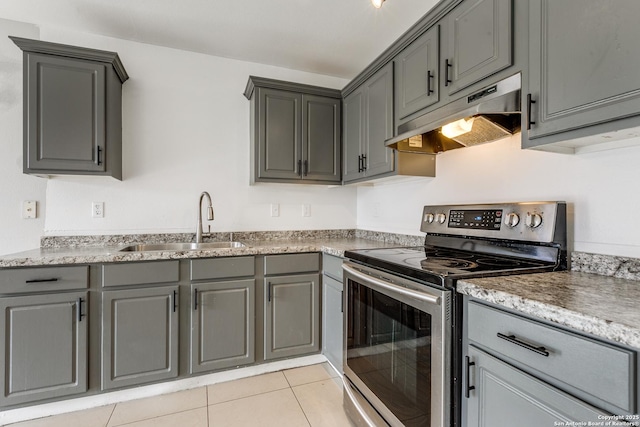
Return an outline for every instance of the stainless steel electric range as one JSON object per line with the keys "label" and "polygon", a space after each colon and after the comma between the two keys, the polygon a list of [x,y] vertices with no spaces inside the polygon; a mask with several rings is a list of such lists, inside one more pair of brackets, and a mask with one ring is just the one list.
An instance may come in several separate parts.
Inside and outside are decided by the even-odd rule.
{"label": "stainless steel electric range", "polygon": [[460,279],[562,270],[567,268],[566,228],[566,204],[562,202],[536,202],[496,204],[436,206],[424,206],[420,231],[427,232],[423,246],[346,251],[343,265],[345,290],[344,398],[347,411],[357,425],[450,427],[460,425],[462,326],[462,298],[455,293],[456,282]]}

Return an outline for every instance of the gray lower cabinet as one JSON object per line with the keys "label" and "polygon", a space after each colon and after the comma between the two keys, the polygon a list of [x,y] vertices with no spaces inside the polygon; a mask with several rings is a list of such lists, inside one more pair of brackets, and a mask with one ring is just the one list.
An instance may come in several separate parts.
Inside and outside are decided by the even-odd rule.
{"label": "gray lower cabinet", "polygon": [[191,322],[191,348],[190,373],[197,373],[238,366],[253,363],[255,359],[255,280],[251,279],[191,284],[192,299]]}
{"label": "gray lower cabinet", "polygon": [[637,385],[637,353],[630,349],[603,342],[489,305],[465,297],[465,353],[463,411],[467,418],[467,426],[511,426],[516,418],[518,425],[534,427],[542,425],[567,425],[572,422],[600,421],[598,415],[626,415],[637,414],[639,404]]}
{"label": "gray lower cabinet", "polygon": [[385,141],[393,136],[393,92],[393,64],[389,63],[372,76],[353,92],[344,98],[343,135],[343,179],[345,183],[364,180],[393,174],[395,167],[395,158],[393,150],[386,147]]}
{"label": "gray lower cabinet", "polygon": [[[633,0],[621,0],[614,2],[604,2],[596,0],[571,0],[563,1],[541,0],[529,0],[529,90],[523,96],[529,96],[530,102],[525,104],[528,114],[524,120],[523,147],[541,147],[550,142],[557,142],[561,145],[573,146],[565,141],[597,134],[599,130],[588,127],[605,123],[604,131],[618,131],[626,126],[612,121],[640,115],[640,75],[638,71],[640,52],[636,17],[640,15],[640,2]],[[585,142],[605,142],[613,139],[609,137]]]}
{"label": "gray lower cabinet", "polygon": [[10,37],[24,52],[24,81],[25,85],[24,104],[24,172],[30,174],[67,174],[106,175],[122,179],[122,137],[121,86],[128,78],[117,53],[96,50],[26,39]]}
{"label": "gray lower cabinet", "polygon": [[268,360],[299,355],[320,351],[320,274],[315,274],[306,274],[268,277],[264,279],[264,298],[266,303],[264,325],[264,359]]}
{"label": "gray lower cabinet", "polygon": [[[8,406],[78,394],[87,391],[87,357],[88,351],[87,304],[88,292],[84,291],[75,292],[21,296],[0,298],[0,308],[4,322],[0,332],[0,364],[4,367],[2,377],[2,393],[0,397],[0,406]],[[86,268],[84,281],[86,288]]]}
{"label": "gray lower cabinet", "polygon": [[471,346],[467,354],[473,364],[469,369],[473,379],[471,386],[475,387],[467,400],[467,427],[489,426],[494,427],[511,427],[515,424],[524,427],[533,427],[563,425],[574,425],[569,422],[594,422],[603,421],[597,416],[607,414],[517,369],[506,363]]}
{"label": "gray lower cabinet", "polygon": [[252,168],[251,182],[314,183],[318,184],[337,183],[341,182],[341,91],[251,76],[244,95],[251,101]]}
{"label": "gray lower cabinet", "polygon": [[102,293],[102,374],[102,389],[111,389],[148,383],[178,376],[178,285],[174,286],[162,286],[134,289],[109,290]]}

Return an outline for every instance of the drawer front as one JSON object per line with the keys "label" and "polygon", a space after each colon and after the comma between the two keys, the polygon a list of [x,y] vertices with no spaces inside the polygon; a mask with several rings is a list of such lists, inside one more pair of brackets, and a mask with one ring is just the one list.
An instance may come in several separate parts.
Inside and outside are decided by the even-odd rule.
{"label": "drawer front", "polygon": [[170,283],[179,281],[179,261],[175,260],[167,261],[134,263],[106,264],[102,266],[102,283],[104,287],[151,284],[154,283]]}
{"label": "drawer front", "polygon": [[[633,412],[635,405],[635,356],[634,352],[603,343],[489,307],[472,302],[468,303],[468,339],[516,362],[548,376],[624,411]],[[545,347],[537,352],[528,347]],[[585,400],[597,402],[582,395]]]}
{"label": "drawer front", "polygon": [[329,276],[339,281],[343,280],[342,268],[343,258],[324,254],[323,257],[323,270],[324,274]]}
{"label": "drawer front", "polygon": [[0,270],[0,293],[23,293],[42,292],[83,289],[87,288],[89,266],[71,266],[69,267],[18,268],[12,269]]}
{"label": "drawer front", "polygon": [[233,257],[205,259],[196,259],[190,261],[190,281],[200,280],[255,276],[255,260],[253,256],[248,257]]}
{"label": "drawer front", "polygon": [[318,253],[306,253],[304,254],[293,254],[273,255],[265,256],[265,275],[290,274],[308,272],[315,272],[320,270],[320,262]]}

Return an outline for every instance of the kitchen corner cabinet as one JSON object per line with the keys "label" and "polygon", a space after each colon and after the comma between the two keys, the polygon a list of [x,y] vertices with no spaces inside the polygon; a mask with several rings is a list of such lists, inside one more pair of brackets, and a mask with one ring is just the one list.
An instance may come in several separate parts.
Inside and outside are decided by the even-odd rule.
{"label": "kitchen corner cabinet", "polygon": [[529,0],[529,55],[528,92],[524,91],[523,112],[523,147],[567,151],[571,152],[583,146],[639,135],[637,129],[630,132],[620,131],[626,128],[640,126],[640,74],[638,70],[640,58],[637,18],[640,14],[640,2],[633,0],[622,0],[614,2],[605,2],[594,0],[572,1]]}
{"label": "kitchen corner cabinet", "polygon": [[343,140],[344,152],[343,179],[345,183],[389,175],[395,171],[395,160],[394,151],[385,145],[385,141],[393,136],[393,64],[389,63],[377,72],[355,90],[344,98],[343,127]]}
{"label": "kitchen corner cabinet", "polygon": [[[319,253],[310,254],[294,254],[265,256],[264,300],[265,304],[264,317],[264,360],[270,360],[280,358],[296,356],[320,351],[320,276]],[[310,273],[298,274],[305,271]]]}
{"label": "kitchen corner cabinet", "polygon": [[176,377],[178,373],[178,314],[179,310],[178,291],[178,261],[160,261],[143,263],[110,264],[102,266],[103,276],[102,309],[102,357],[101,366],[103,390],[143,384]]}
{"label": "kitchen corner cabinet", "polygon": [[0,362],[2,366],[0,408],[79,394],[88,391],[88,293],[86,289],[88,284],[88,267],[6,269],[0,271],[0,286],[6,297],[0,298],[0,308],[4,322],[0,332]]}
{"label": "kitchen corner cabinet", "polygon": [[190,373],[198,373],[255,363],[255,261],[252,257],[238,257],[194,260],[190,261],[191,269],[191,296]]}
{"label": "kitchen corner cabinet", "polygon": [[121,87],[128,77],[117,53],[51,43],[15,37],[10,37],[24,52],[24,141],[23,164],[24,173],[39,175],[103,175],[122,179],[122,104]]}
{"label": "kitchen corner cabinet", "polygon": [[597,422],[602,415],[630,415],[638,412],[638,401],[636,381],[637,354],[632,350],[595,340],[569,331],[471,300],[465,297],[465,349],[463,393],[463,411],[468,427],[484,426],[505,427],[513,425],[513,420],[518,419],[518,425],[529,427],[552,425],[556,422]]}
{"label": "kitchen corner cabinet", "polygon": [[338,184],[341,180],[340,164],[341,160],[341,92],[336,90],[255,77],[251,76],[244,95],[251,101],[251,134],[252,182],[270,182],[328,184]]}

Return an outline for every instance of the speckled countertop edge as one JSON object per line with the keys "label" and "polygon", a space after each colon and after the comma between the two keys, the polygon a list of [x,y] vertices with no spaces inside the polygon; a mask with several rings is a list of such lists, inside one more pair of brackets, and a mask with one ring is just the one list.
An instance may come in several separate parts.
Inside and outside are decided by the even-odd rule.
{"label": "speckled countertop edge", "polygon": [[204,241],[227,241],[231,239],[245,243],[247,247],[211,249],[191,251],[174,251],[120,252],[126,246],[139,243],[160,243],[192,241],[192,234],[129,235],[105,236],[67,236],[43,238],[44,247],[38,249],[0,256],[0,268],[57,265],[86,264],[118,262],[147,261],[170,259],[184,259],[290,253],[320,252],[343,257],[345,250],[421,245],[424,237],[389,233],[371,232],[364,230],[321,230],[316,231],[248,232],[226,233],[216,233]]}
{"label": "speckled countertop edge", "polygon": [[637,305],[640,300],[640,282],[594,274],[570,271],[462,280],[457,283],[457,292],[563,326],[577,331],[636,348],[640,350],[640,310]]}

